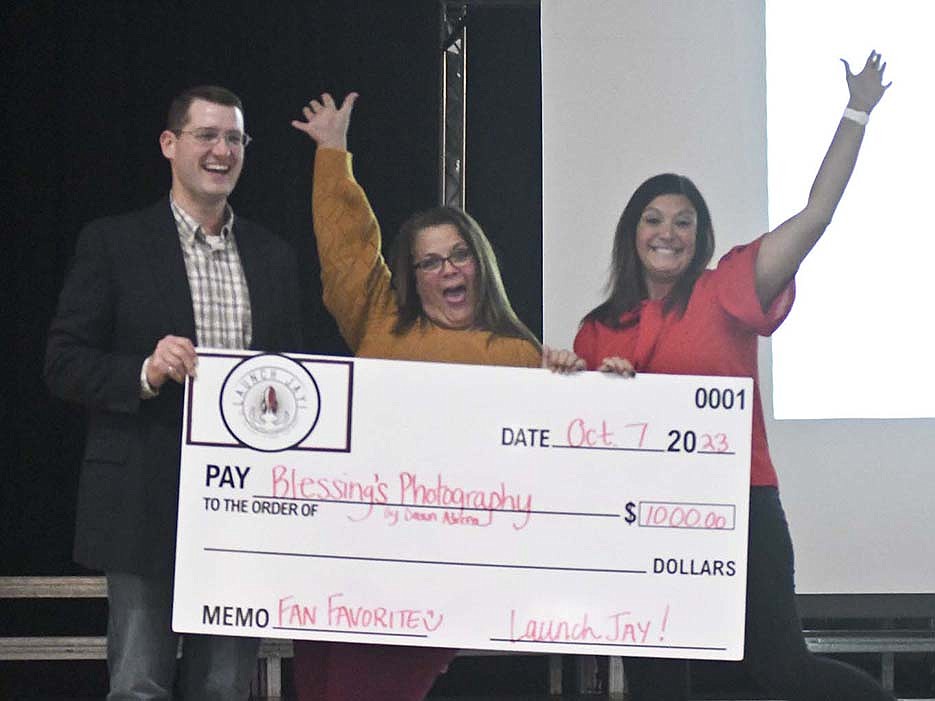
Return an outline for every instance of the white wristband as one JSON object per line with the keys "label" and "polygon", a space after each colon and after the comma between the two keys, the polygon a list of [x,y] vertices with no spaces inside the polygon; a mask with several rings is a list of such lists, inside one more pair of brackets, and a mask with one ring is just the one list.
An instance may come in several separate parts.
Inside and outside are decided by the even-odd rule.
{"label": "white wristband", "polygon": [[869,114],[866,112],[855,110],[850,108],[846,108],[843,114],[843,118],[854,122],[862,126],[867,125],[869,118]]}

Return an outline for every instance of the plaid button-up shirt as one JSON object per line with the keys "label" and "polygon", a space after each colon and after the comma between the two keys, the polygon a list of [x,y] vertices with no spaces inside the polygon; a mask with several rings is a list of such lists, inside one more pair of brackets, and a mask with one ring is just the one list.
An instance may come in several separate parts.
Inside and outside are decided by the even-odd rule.
{"label": "plaid button-up shirt", "polygon": [[170,197],[171,207],[177,226],[191,293],[198,346],[234,349],[249,348],[252,338],[252,322],[249,292],[232,228],[234,219],[233,211],[228,205],[220,235],[206,235],[202,227]]}

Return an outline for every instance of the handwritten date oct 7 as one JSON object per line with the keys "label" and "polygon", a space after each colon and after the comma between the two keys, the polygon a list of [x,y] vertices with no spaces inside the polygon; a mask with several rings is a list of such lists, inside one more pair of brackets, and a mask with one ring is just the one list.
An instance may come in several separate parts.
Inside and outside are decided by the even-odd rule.
{"label": "handwritten date oct 7", "polygon": [[663,441],[655,445],[648,445],[647,437],[650,431],[650,423],[641,421],[628,422],[612,430],[606,419],[590,422],[581,417],[570,420],[565,430],[563,444],[553,441],[551,428],[528,426],[500,426],[500,445],[510,447],[537,448],[571,448],[617,450],[631,450],[676,453],[717,453],[732,454],[732,446],[727,434],[723,432],[698,432],[692,429],[678,428],[667,429]]}

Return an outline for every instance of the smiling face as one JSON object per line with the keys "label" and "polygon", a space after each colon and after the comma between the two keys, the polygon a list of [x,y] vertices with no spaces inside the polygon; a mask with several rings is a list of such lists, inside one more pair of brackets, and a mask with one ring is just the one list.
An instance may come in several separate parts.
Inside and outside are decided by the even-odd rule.
{"label": "smiling face", "polygon": [[694,255],[697,232],[697,213],[690,200],[682,194],[666,194],[655,197],[643,211],[637,224],[635,241],[637,255],[642,265],[644,278],[650,298],[657,299],[664,297],[690,265]]}
{"label": "smiling face", "polygon": [[193,136],[192,131],[210,128],[224,134],[231,132],[244,133],[243,114],[239,108],[214,103],[196,98],[189,107],[187,120],[180,135],[168,130],[161,132],[160,143],[163,154],[171,163],[173,199],[185,210],[193,214],[201,209],[221,207],[236,185],[243,165],[243,147],[232,148],[223,137],[212,145],[203,145]]}
{"label": "smiling face", "polygon": [[[437,325],[454,329],[469,329],[475,324],[477,293],[477,265],[473,254],[458,267],[449,260],[443,261],[439,270],[429,271],[419,268],[415,270],[416,288],[425,316]],[[453,224],[446,223],[425,228],[416,233],[412,245],[412,260],[417,265],[434,256],[447,259],[457,249],[469,249],[468,245]]]}

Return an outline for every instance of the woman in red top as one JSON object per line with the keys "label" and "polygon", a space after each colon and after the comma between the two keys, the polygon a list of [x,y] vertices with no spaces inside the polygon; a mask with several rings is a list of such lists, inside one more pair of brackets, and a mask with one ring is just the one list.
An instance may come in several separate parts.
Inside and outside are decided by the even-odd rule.
{"label": "woman in red top", "polygon": [[[709,210],[697,188],[684,176],[665,174],[650,178],[635,191],[619,220],[614,243],[610,296],[586,316],[575,340],[574,352],[544,349],[546,364],[559,372],[587,368],[631,376],[636,372],[753,377],[754,381],[753,423],[745,646],[744,664],[769,694],[790,699],[893,699],[871,677],[846,665],[810,654],[805,644],[794,600],[793,553],[788,528],[779,498],[777,477],[769,456],[757,378],[757,336],[772,334],[788,313],[794,298],[795,271],[827,227],[853,170],[869,114],[889,86],[881,84],[884,65],[879,54],[872,51],[860,73],[854,75],[845,61],[849,101],[802,211],[748,245],[735,248],[722,258],[714,270],[706,269],[715,247]],[[687,699],[687,666],[678,660],[628,659],[628,679],[635,701]]]}

